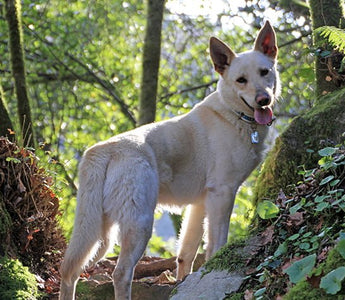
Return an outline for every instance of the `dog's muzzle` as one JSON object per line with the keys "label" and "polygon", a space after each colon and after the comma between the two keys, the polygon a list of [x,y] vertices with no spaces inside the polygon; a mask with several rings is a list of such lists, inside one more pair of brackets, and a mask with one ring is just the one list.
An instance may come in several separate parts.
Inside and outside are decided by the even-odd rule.
{"label": "dog's muzzle", "polygon": [[271,99],[270,95],[266,92],[260,92],[262,93],[258,93],[255,98],[255,102],[262,107],[267,106],[271,103]]}

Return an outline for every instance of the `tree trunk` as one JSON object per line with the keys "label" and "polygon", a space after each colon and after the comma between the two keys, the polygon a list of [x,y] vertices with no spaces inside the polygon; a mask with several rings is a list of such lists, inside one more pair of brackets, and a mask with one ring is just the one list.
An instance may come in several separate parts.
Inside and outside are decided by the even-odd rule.
{"label": "tree trunk", "polygon": [[19,120],[23,141],[23,145],[26,146],[34,147],[34,141],[30,106],[27,93],[25,68],[23,52],[23,39],[21,19],[21,2],[18,0],[5,0],[6,17],[9,29],[9,41],[11,61],[12,70],[17,100],[17,107]]}
{"label": "tree trunk", "polygon": [[10,137],[11,141],[14,137],[14,136],[10,134],[9,130],[13,130],[14,129],[10,118],[7,110],[5,106],[5,102],[3,90],[0,84],[0,121],[1,119],[0,126],[0,136],[6,136]]}
{"label": "tree trunk", "polygon": [[139,125],[141,125],[155,121],[157,87],[160,57],[161,39],[161,30],[165,0],[148,0],[147,13],[147,20],[145,38],[144,42],[142,75],[141,86],[140,106],[139,113]]}
{"label": "tree trunk", "polygon": [[[325,95],[326,93],[334,91],[339,88],[339,83],[337,79],[333,74],[333,69],[337,69],[335,67],[342,60],[338,57],[342,55],[334,51],[333,47],[327,43],[325,45],[324,39],[319,34],[315,33],[313,37],[314,39],[313,43],[318,49],[331,51],[331,57],[323,57],[320,55],[316,56],[315,64],[316,86],[316,92],[317,96]],[[333,26],[339,28],[344,28],[344,19],[343,0],[329,0],[327,1],[311,0],[309,2],[312,21],[313,30],[323,26]]]}
{"label": "tree trunk", "polygon": [[[345,89],[343,88],[332,79],[324,59],[317,57],[315,73],[316,77],[316,93],[319,98],[314,107],[309,111],[294,119],[285,132],[276,140],[276,144],[266,160],[261,173],[256,183],[256,202],[266,198],[275,199],[280,189],[284,189],[284,192],[290,192],[294,185],[299,181],[298,175],[298,166],[304,166],[307,168],[317,163],[318,157],[317,152],[311,152],[327,146],[333,146],[344,141],[344,137],[342,135],[345,130]],[[342,8],[342,0],[333,0],[327,1],[309,0],[313,24],[314,29],[324,25],[334,25],[339,26],[342,18],[344,18],[344,11]],[[315,36],[314,40],[317,42],[321,37]]]}

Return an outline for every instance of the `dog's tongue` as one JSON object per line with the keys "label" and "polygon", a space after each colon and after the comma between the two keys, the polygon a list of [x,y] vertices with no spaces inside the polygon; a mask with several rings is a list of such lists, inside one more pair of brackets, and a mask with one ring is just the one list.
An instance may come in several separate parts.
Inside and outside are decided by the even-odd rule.
{"label": "dog's tongue", "polygon": [[255,109],[254,113],[254,117],[257,123],[262,125],[266,125],[272,122],[273,113],[271,108],[269,107],[264,107],[266,108],[261,108]]}

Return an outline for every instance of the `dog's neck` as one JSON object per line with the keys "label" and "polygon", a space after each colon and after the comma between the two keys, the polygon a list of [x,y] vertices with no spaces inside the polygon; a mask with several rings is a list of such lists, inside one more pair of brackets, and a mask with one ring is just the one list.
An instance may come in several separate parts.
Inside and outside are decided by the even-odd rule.
{"label": "dog's neck", "polygon": [[[240,135],[244,137],[248,141],[249,141],[253,144],[258,144],[262,145],[268,131],[268,125],[261,125],[256,122],[253,116],[250,116],[244,112],[240,112],[233,108],[228,101],[224,100],[218,90],[211,94],[202,102],[198,106],[202,104],[211,109],[215,113],[219,115],[228,122],[234,125],[234,127],[238,129]],[[247,123],[246,127],[241,125],[242,122]],[[210,103],[210,105],[207,104]]]}

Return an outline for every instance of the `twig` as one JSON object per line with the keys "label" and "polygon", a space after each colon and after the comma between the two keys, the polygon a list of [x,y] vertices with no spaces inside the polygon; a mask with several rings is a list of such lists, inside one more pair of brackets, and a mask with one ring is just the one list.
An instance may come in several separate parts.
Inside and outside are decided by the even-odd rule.
{"label": "twig", "polygon": [[185,93],[188,92],[196,90],[203,88],[207,88],[212,85],[216,83],[217,83],[218,80],[212,80],[211,82],[192,87],[179,90],[175,92],[168,93],[164,95],[159,98],[159,101],[162,101],[163,99],[170,98],[172,96]]}

